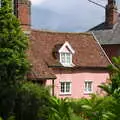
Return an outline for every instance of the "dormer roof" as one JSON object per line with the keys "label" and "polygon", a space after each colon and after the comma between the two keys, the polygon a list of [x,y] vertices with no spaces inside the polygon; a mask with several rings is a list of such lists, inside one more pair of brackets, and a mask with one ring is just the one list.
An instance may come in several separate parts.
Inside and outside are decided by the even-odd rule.
{"label": "dormer roof", "polygon": [[63,45],[64,46],[61,46],[60,50],[59,48],[59,53],[64,52],[65,48],[69,49],[69,50],[73,55],[75,53],[74,49],[72,47],[67,40]]}

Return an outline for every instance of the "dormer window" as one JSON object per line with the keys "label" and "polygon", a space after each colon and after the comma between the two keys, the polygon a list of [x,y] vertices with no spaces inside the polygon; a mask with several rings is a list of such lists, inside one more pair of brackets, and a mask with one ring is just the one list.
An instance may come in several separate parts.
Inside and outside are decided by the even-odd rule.
{"label": "dormer window", "polygon": [[72,64],[72,54],[71,53],[67,53],[63,52],[64,53],[60,53],[61,63],[62,63],[66,65],[68,65]]}
{"label": "dormer window", "polygon": [[60,58],[60,62],[63,66],[68,67],[72,67],[73,65],[72,61],[72,57],[75,52],[74,51],[70,44],[67,42],[66,41],[60,49],[59,52]]}

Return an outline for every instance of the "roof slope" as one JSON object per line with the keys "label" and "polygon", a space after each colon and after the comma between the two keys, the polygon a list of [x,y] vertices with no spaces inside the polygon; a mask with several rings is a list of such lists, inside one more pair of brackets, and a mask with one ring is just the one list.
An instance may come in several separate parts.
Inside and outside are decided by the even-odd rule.
{"label": "roof slope", "polygon": [[89,30],[90,31],[92,31],[100,43],[101,44],[120,44],[120,16],[117,22],[112,29],[108,29],[105,27],[105,23],[102,23]]}
{"label": "roof slope", "polygon": [[49,76],[49,78],[52,78],[54,73],[52,71],[51,67],[63,67],[60,63],[58,59],[53,55],[53,51],[55,51],[55,47],[57,46],[57,49],[67,41],[69,42],[69,43],[75,51],[75,53],[73,56],[73,63],[75,66],[73,67],[106,67],[109,63],[108,59],[106,57],[98,44],[92,35],[88,33],[62,33],[54,32],[42,31],[32,30],[31,37],[29,54],[29,58],[31,62],[33,65],[33,71],[39,74],[38,78],[40,77]]}

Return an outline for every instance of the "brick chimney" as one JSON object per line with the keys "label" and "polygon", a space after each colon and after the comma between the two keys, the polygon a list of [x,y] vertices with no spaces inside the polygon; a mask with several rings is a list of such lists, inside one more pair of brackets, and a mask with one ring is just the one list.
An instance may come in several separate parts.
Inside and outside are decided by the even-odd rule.
{"label": "brick chimney", "polygon": [[15,10],[15,14],[18,18],[20,20],[21,26],[23,30],[26,34],[30,34],[31,28],[31,2],[28,0],[14,0],[14,6],[15,4],[14,10],[15,8],[14,12]]}
{"label": "brick chimney", "polygon": [[105,21],[105,26],[108,28],[113,28],[113,27],[117,21],[118,19],[118,14],[117,10],[116,1],[114,0],[108,0],[108,4],[106,6],[106,14],[105,18],[106,16]]}

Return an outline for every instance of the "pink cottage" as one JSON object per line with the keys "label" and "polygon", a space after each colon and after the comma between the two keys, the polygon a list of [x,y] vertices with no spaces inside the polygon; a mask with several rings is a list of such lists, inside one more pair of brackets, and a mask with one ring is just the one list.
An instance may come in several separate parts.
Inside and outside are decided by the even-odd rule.
{"label": "pink cottage", "polygon": [[32,67],[30,72],[28,75],[28,79],[43,85],[51,86],[51,91],[52,95],[54,95],[60,98],[69,97],[69,98],[73,98],[88,97],[88,95],[92,93],[96,93],[101,94],[102,91],[98,88],[98,85],[105,83],[109,76],[108,72],[106,68],[110,63],[109,59],[108,58],[103,50],[92,34],[88,33],[66,33],[52,32],[35,30],[30,28],[30,7],[31,3],[27,0],[15,0],[15,2],[14,3],[17,17],[20,19],[21,25],[25,33],[29,35],[30,39],[28,55]]}
{"label": "pink cottage", "polygon": [[102,91],[98,88],[98,85],[105,83],[109,76],[108,72],[106,68],[110,63],[108,59],[100,45],[97,43],[95,39],[91,34],[87,33],[66,33],[50,32],[44,31],[32,30],[31,33],[30,47],[29,54],[29,59],[31,62],[32,66],[32,70],[28,77],[29,79],[45,85],[50,85],[52,88],[51,92],[54,95],[61,98],[67,97],[72,98],[88,97],[88,95],[92,93],[96,93],[101,94]]}

